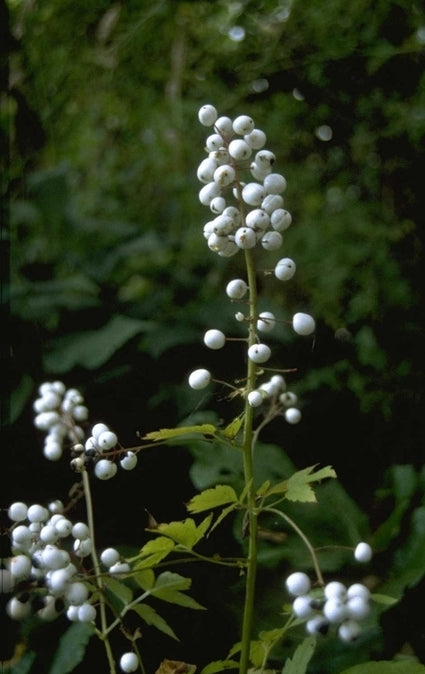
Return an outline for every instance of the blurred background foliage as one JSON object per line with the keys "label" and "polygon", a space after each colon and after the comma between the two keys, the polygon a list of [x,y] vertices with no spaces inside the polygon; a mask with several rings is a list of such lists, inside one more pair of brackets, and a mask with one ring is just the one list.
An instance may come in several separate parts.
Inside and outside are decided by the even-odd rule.
{"label": "blurred background foliage", "polygon": [[[240,349],[231,343],[220,355],[206,353],[200,337],[208,326],[234,332],[233,307],[225,300],[224,283],[243,272],[241,259],[223,260],[208,251],[201,233],[208,214],[199,202],[196,169],[202,157],[205,131],[197,122],[197,107],[210,101],[225,115],[249,114],[264,131],[288,184],[284,202],[294,219],[285,236],[283,253],[297,260],[296,278],[284,286],[268,275],[261,278],[262,302],[285,322],[295,310],[312,311],[319,326],[314,341],[295,338],[285,326],[274,336],[276,363],[297,370],[287,379],[303,400],[304,422],[293,429],[279,423],[265,433],[265,441],[281,445],[283,467],[332,462],[342,482],[354,521],[364,528],[357,507],[368,513],[370,531],[378,528],[382,547],[411,530],[411,513],[423,503],[423,481],[419,477],[424,451],[423,260],[425,196],[425,11],[421,0],[356,1],[280,0],[129,0],[120,2],[68,0],[8,0],[1,8],[9,89],[1,98],[1,135],[7,159],[2,181],[3,214],[7,223],[3,238],[10,278],[10,404],[4,408],[10,446],[10,479],[4,491],[6,503],[14,498],[46,498],[46,484],[55,499],[73,478],[48,465],[40,480],[38,439],[31,427],[31,403],[40,382],[55,377],[81,389],[93,414],[116,429],[123,444],[135,445],[136,432],[179,423],[199,407],[214,408],[226,421],[240,410],[216,391],[200,399],[184,385],[187,372],[199,365],[210,366],[218,377],[241,375]],[[161,519],[177,519],[200,476],[213,476],[218,464],[205,467],[205,455],[171,448],[159,457],[146,455],[141,482],[135,483],[142,532],[145,507]],[[391,486],[394,473],[411,485],[410,470],[416,477],[411,496],[387,530],[381,528],[400,499]],[[110,544],[113,525],[126,542],[117,507],[98,535]],[[135,495],[120,484],[114,496],[124,507],[134,507]],[[259,256],[259,268],[270,269],[282,254]],[[386,556],[378,573],[391,576]]]}

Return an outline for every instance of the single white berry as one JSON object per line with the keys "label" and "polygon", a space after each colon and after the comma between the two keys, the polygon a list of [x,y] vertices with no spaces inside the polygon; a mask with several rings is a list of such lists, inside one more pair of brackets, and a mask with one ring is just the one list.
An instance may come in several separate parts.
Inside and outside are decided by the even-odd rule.
{"label": "single white berry", "polygon": [[115,447],[118,441],[116,434],[111,431],[105,431],[99,435],[97,439],[97,443],[100,449],[104,451],[111,449]]}
{"label": "single white berry", "polygon": [[261,208],[267,212],[271,216],[275,212],[282,208],[284,201],[282,196],[273,194],[267,194],[264,198],[261,204]]}
{"label": "single white berry", "polygon": [[72,534],[74,538],[77,538],[83,540],[88,539],[90,536],[90,531],[88,525],[84,522],[77,522],[73,525],[72,530]]}
{"label": "single white berry", "polygon": [[46,507],[37,504],[33,504],[28,508],[27,517],[30,522],[44,522],[48,519],[49,513]]}
{"label": "single white berry", "polygon": [[211,157],[208,157],[202,160],[197,170],[197,177],[199,181],[206,184],[213,181],[213,176],[218,164],[217,160]]}
{"label": "single white berry", "polygon": [[346,606],[344,601],[337,597],[332,597],[326,601],[323,608],[323,612],[324,616],[328,619],[330,623],[341,623],[347,616],[347,611]]}
{"label": "single white berry", "polygon": [[302,572],[294,572],[287,578],[285,583],[288,591],[291,595],[296,596],[306,595],[310,591],[311,583],[309,578],[306,573]]}
{"label": "single white berry", "polygon": [[298,618],[307,618],[312,615],[314,610],[311,604],[311,597],[307,595],[297,596],[294,601],[292,607],[295,614]]}
{"label": "single white berry", "polygon": [[371,547],[368,543],[364,542],[360,542],[356,547],[354,551],[354,556],[357,561],[362,563],[366,563],[370,561],[372,557],[373,552]]}
{"label": "single white berry", "polygon": [[271,352],[270,348],[266,344],[258,343],[260,344],[255,344],[249,347],[248,352],[248,356],[251,361],[257,364],[261,364],[267,362],[271,356]]}
{"label": "single white berry", "polygon": [[272,228],[277,231],[281,232],[286,230],[291,225],[292,221],[292,217],[290,213],[286,210],[282,208],[278,208],[272,212],[270,220]]}
{"label": "single white berry", "polygon": [[278,231],[272,230],[274,231],[269,231],[265,233],[261,240],[261,244],[264,249],[271,251],[279,249],[282,245],[283,241],[282,235]]}
{"label": "single white berry", "polygon": [[212,181],[204,185],[199,192],[199,199],[202,204],[206,206],[209,206],[212,199],[220,195],[220,186],[216,182]]}
{"label": "single white berry", "polygon": [[296,333],[300,335],[306,336],[312,334],[315,330],[315,322],[312,316],[306,313],[298,312],[293,317],[292,322],[293,328]]}
{"label": "single white berry", "polygon": [[274,272],[276,277],[277,278],[282,281],[286,281],[290,279],[294,276],[296,269],[296,264],[292,259],[288,258],[283,258],[276,264]]}
{"label": "single white berry", "polygon": [[253,119],[246,115],[240,115],[234,119],[233,124],[233,129],[236,133],[240,135],[244,135],[248,134],[252,132],[254,128],[254,123]]}
{"label": "single white berry", "polygon": [[214,126],[215,130],[221,135],[226,138],[229,138],[233,134],[232,121],[229,117],[225,116],[221,116],[215,121]]}
{"label": "single white berry", "polygon": [[136,654],[132,652],[127,652],[122,655],[120,659],[120,667],[122,671],[127,673],[136,671],[138,668],[138,660]]}
{"label": "single white berry", "polygon": [[24,525],[19,525],[13,529],[12,534],[12,542],[15,544],[24,544],[31,541],[32,535],[31,531],[28,526]]}
{"label": "single white berry", "polygon": [[82,604],[88,600],[89,592],[87,586],[83,583],[79,581],[76,581],[69,584],[66,590],[65,595],[65,599],[69,604],[77,606]]}
{"label": "single white berry", "polygon": [[11,504],[8,510],[8,516],[12,521],[17,522],[25,520],[27,516],[28,508],[26,504],[22,502],[16,502]]}
{"label": "single white berry", "polygon": [[118,562],[114,564],[109,568],[109,573],[118,577],[122,577],[129,573],[130,571],[130,567],[128,563],[124,562]]}
{"label": "single white berry", "polygon": [[264,199],[265,193],[263,188],[260,184],[256,183],[247,183],[242,190],[242,198],[244,202],[250,206],[259,207]]}
{"label": "single white berry", "polygon": [[324,594],[326,599],[335,598],[343,599],[346,595],[346,588],[344,584],[338,581],[331,581],[325,586],[324,590]]}
{"label": "single white berry", "polygon": [[93,622],[96,617],[96,610],[94,606],[86,602],[85,602],[79,606],[78,611],[78,620],[81,622]]}
{"label": "single white berry", "polygon": [[18,597],[12,597],[8,602],[6,606],[6,611],[9,617],[15,620],[22,620],[27,617],[30,613],[31,609],[31,605],[29,601],[23,602],[19,601]]}
{"label": "single white berry", "polygon": [[265,150],[261,150],[255,154],[255,163],[261,168],[269,168],[275,163],[276,159],[275,155],[271,151]]}
{"label": "single white berry", "polygon": [[93,427],[91,431],[91,434],[95,440],[103,433],[110,430],[109,428],[106,424],[102,423],[98,423],[93,426]]}
{"label": "single white berry", "polygon": [[269,225],[270,219],[268,215],[265,210],[261,209],[253,209],[248,213],[246,217],[245,222],[247,226],[252,228],[257,231],[264,231]]}
{"label": "single white berry", "polygon": [[346,620],[339,626],[338,631],[338,635],[341,640],[348,643],[355,641],[361,633],[361,629],[359,624],[354,620]]}
{"label": "single white berry", "polygon": [[360,596],[353,596],[348,598],[346,604],[347,617],[357,620],[361,620],[365,618],[370,612],[370,606],[368,600]]}
{"label": "single white berry", "polygon": [[14,579],[22,580],[28,578],[31,571],[32,564],[30,558],[25,555],[17,555],[11,558],[9,564],[9,570],[12,575]]}
{"label": "single white berry", "polygon": [[112,548],[107,548],[101,552],[100,558],[102,562],[106,567],[110,567],[118,562],[120,558],[120,554],[116,549]]}
{"label": "single white berry", "polygon": [[214,133],[213,132],[206,140],[206,147],[209,152],[217,151],[218,150],[224,146],[224,140],[220,134]]}
{"label": "single white berry", "polygon": [[205,333],[204,338],[204,342],[207,347],[211,349],[216,350],[220,349],[225,345],[226,338],[223,332],[219,330],[215,329],[210,329]]}
{"label": "single white berry", "polygon": [[230,185],[234,182],[235,178],[235,171],[232,166],[228,165],[221,165],[214,171],[213,179],[220,187],[224,187]]}
{"label": "single white berry", "polygon": [[203,126],[212,126],[215,122],[217,118],[217,110],[213,105],[209,104],[205,104],[199,109],[198,114],[198,118],[200,122]]}
{"label": "single white berry", "polygon": [[266,143],[266,134],[260,129],[254,129],[248,133],[244,135],[244,139],[247,143],[252,149],[257,150],[263,148]]}
{"label": "single white berry", "polygon": [[279,401],[288,408],[297,404],[298,398],[296,394],[292,392],[288,391],[286,391],[279,396]]}
{"label": "single white berry", "polygon": [[96,463],[94,470],[96,477],[102,480],[108,480],[114,477],[117,471],[117,465],[113,462],[107,459],[102,459]]}
{"label": "single white berry", "polygon": [[252,407],[257,407],[261,405],[263,401],[263,396],[260,391],[256,390],[254,390],[249,393],[247,397],[249,405]]}
{"label": "single white berry", "polygon": [[220,214],[222,213],[226,206],[226,200],[221,196],[217,196],[212,199],[209,205],[211,211],[216,214]]}
{"label": "single white berry", "polygon": [[46,459],[50,461],[56,461],[60,460],[63,454],[63,450],[62,445],[58,442],[45,442],[43,448],[43,454]]}
{"label": "single white berry", "polygon": [[249,158],[252,152],[251,148],[244,140],[240,139],[233,139],[229,144],[228,151],[231,157],[237,161],[245,160]]}
{"label": "single white berry", "polygon": [[257,323],[257,330],[264,332],[270,332],[274,328],[276,323],[276,319],[273,313],[268,311],[263,311],[259,316]]}
{"label": "single white berry", "polygon": [[347,592],[347,598],[349,599],[353,597],[360,597],[367,602],[370,598],[370,590],[364,585],[360,583],[354,583],[348,587]]}
{"label": "single white berry", "polygon": [[136,466],[138,462],[138,459],[137,454],[131,451],[128,451],[124,457],[120,460],[120,466],[125,470],[129,471],[133,470]]}
{"label": "single white berry", "polygon": [[229,298],[234,300],[241,299],[244,297],[248,290],[248,285],[244,280],[240,279],[234,279],[227,284],[226,289],[226,293]]}
{"label": "single white berry", "polygon": [[211,373],[205,369],[201,368],[192,372],[189,376],[189,385],[192,389],[196,390],[200,390],[206,387],[210,383],[211,379]]}
{"label": "single white berry", "polygon": [[281,194],[286,188],[287,184],[285,178],[281,174],[275,173],[269,173],[264,179],[263,183],[264,189],[266,194]]}
{"label": "single white berry", "polygon": [[284,415],[287,422],[294,425],[300,422],[302,415],[300,410],[296,408],[290,407],[286,409]]}
{"label": "single white berry", "polygon": [[248,227],[240,227],[235,234],[235,242],[238,247],[242,249],[250,249],[255,247],[257,241],[256,236],[254,230]]}
{"label": "single white berry", "polygon": [[315,635],[326,635],[329,629],[329,624],[328,620],[324,617],[320,615],[316,615],[307,621],[306,626],[306,630],[308,634]]}

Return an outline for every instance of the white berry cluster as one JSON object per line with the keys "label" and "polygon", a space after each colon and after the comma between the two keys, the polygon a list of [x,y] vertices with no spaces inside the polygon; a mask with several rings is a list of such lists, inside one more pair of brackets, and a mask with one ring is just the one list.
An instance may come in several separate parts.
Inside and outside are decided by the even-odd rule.
{"label": "white berry cluster", "polygon": [[249,405],[255,408],[260,406],[266,401],[278,404],[282,407],[284,419],[291,424],[297,424],[301,419],[301,410],[297,407],[298,399],[296,394],[291,391],[287,391],[285,379],[282,375],[275,374],[267,381],[263,383],[256,389],[250,392],[247,397]]}
{"label": "white berry cluster", "polygon": [[[266,134],[261,130],[256,128],[253,120],[248,115],[241,115],[232,120],[225,116],[219,116],[214,106],[207,104],[200,108],[198,116],[202,125],[213,128],[213,132],[206,139],[207,158],[202,160],[197,172],[198,179],[204,184],[199,193],[201,203],[209,207],[216,216],[204,226],[204,235],[211,250],[224,257],[230,257],[241,249],[250,249],[259,244],[266,250],[277,250],[282,244],[282,232],[288,228],[292,220],[291,216],[283,207],[283,193],[286,187],[286,180],[281,174],[271,172],[276,157],[271,151],[263,149],[266,142]],[[297,423],[301,417],[300,411],[291,404],[294,394],[286,393],[283,378],[276,377],[248,394],[248,403],[255,408],[271,397],[281,393],[280,402],[287,408],[284,415],[289,423]],[[271,311],[262,311],[256,319],[256,341],[247,348],[247,356],[250,361],[260,366],[268,362],[271,356],[271,348],[262,340],[261,335],[269,333],[276,327],[277,319]],[[250,287],[244,279],[237,278],[229,281],[226,287],[226,294],[232,302],[249,301]],[[301,336],[311,335],[315,330],[315,321],[309,314],[298,312],[293,315],[291,322],[294,331]],[[292,259],[286,257],[279,260],[274,267],[274,273],[277,279],[288,282],[295,274],[296,266]],[[201,367],[189,374],[189,385],[197,391],[207,387],[212,378],[210,371]],[[226,335],[218,329],[209,329],[204,336],[204,342],[207,347],[214,350],[222,349],[226,342]],[[239,310],[235,315],[237,322],[252,321],[252,317],[248,318]],[[243,182],[240,178],[241,171],[249,172],[249,182]]]}
{"label": "white berry cluster", "polygon": [[[250,249],[259,244],[266,250],[276,250],[281,247],[283,239],[282,234],[290,225],[292,221],[291,214],[285,209],[282,194],[286,188],[286,179],[280,174],[272,171],[276,158],[272,152],[264,148],[266,141],[266,135],[261,129],[257,129],[252,118],[246,115],[241,115],[232,120],[225,116],[219,116],[213,105],[206,104],[200,108],[198,116],[202,126],[213,127],[213,131],[206,139],[206,150],[209,156],[201,161],[197,171],[197,177],[203,185],[199,193],[200,202],[209,208],[216,217],[206,223],[204,227],[204,235],[211,250],[224,257],[231,257],[241,249]],[[241,171],[246,171],[249,177],[248,182],[239,180]]]}
{"label": "white berry cluster", "polygon": [[[8,516],[11,522],[11,545],[13,556],[6,561],[6,568],[1,569],[3,591],[13,592],[14,596],[7,602],[7,613],[12,619],[21,620],[34,611],[41,619],[51,620],[64,610],[69,620],[76,622],[93,622],[96,617],[96,608],[93,602],[91,583],[85,581],[84,560],[92,554],[92,541],[88,525],[81,521],[73,523],[66,515],[62,502],[58,500],[50,503],[47,507],[37,504],[28,505],[22,502],[15,502],[8,508]],[[101,554],[101,560],[111,576],[124,576],[130,569],[129,565],[121,559],[119,554],[114,548],[108,548]]]}
{"label": "white berry cluster", "polygon": [[[361,622],[370,614],[370,591],[363,583],[354,583],[348,586],[337,580],[332,580],[319,589],[312,589],[310,578],[305,572],[294,572],[287,578],[285,584],[288,592],[293,598],[292,609],[295,616],[300,619],[306,620],[306,631],[312,635],[326,635],[332,627],[336,628],[338,636],[343,642],[354,642],[362,632]],[[372,550],[367,543],[362,542],[356,547],[354,555],[357,561],[364,562],[369,561],[372,555]]]}
{"label": "white berry cluster", "polygon": [[[46,434],[43,452],[46,458],[53,461],[57,461],[62,457],[65,443],[71,446],[71,465],[74,470],[79,471],[86,469],[89,465],[93,465],[95,476],[102,480],[107,480],[113,477],[117,471],[117,464],[114,460],[116,452],[108,456],[106,452],[119,449],[117,436],[105,423],[94,424],[88,437],[81,424],[87,421],[88,411],[81,393],[76,389],[66,389],[64,382],[56,381],[43,383],[39,388],[39,396],[34,403],[34,410],[36,414],[34,422],[36,427]],[[133,452],[129,451],[124,454],[120,451],[120,466],[125,470],[132,470],[137,465],[137,455]]]}

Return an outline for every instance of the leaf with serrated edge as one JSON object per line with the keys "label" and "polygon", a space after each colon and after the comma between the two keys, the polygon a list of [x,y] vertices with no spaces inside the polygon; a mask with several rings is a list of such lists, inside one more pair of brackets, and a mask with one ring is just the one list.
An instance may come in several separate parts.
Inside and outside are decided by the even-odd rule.
{"label": "leaf with serrated edge", "polygon": [[287,660],[282,670],[281,674],[305,674],[309,663],[313,655],[316,643],[315,637],[311,636],[304,639],[304,640],[297,648],[294,653],[292,658]]}
{"label": "leaf with serrated edge", "polygon": [[234,489],[228,485],[217,485],[213,488],[207,489],[192,498],[187,505],[188,512],[197,513],[212,509],[229,503],[234,503],[238,502],[238,498]]}
{"label": "leaf with serrated edge", "polygon": [[309,502],[316,502],[316,497],[309,483],[320,481],[329,478],[335,478],[336,474],[332,467],[328,466],[314,472],[315,465],[310,467],[300,470],[293,474],[290,478],[271,487],[265,495],[269,496],[273,494],[285,494],[285,498],[292,501]]}
{"label": "leaf with serrated edge", "polygon": [[150,605],[146,604],[138,604],[131,608],[139,615],[146,624],[156,627],[160,631],[166,634],[174,639],[178,641],[179,640],[177,636],[173,630],[168,624]]}
{"label": "leaf with serrated edge", "polygon": [[155,576],[154,572],[151,568],[147,568],[139,571],[133,576],[134,579],[141,588],[146,591],[150,589],[154,586],[155,582]]}
{"label": "leaf with serrated edge", "polygon": [[212,519],[212,515],[210,515],[202,521],[200,525],[197,526],[194,520],[190,518],[188,518],[182,521],[176,521],[168,523],[159,524],[155,531],[171,539],[177,543],[189,549],[191,549],[202,539],[210,525]]}
{"label": "leaf with serrated edge", "polygon": [[141,439],[148,440],[153,440],[155,441],[171,439],[194,433],[205,435],[215,435],[217,431],[216,427],[211,424],[201,424],[192,426],[172,428],[164,428],[147,434]]}
{"label": "leaf with serrated edge", "polygon": [[154,586],[150,591],[151,594],[162,600],[189,608],[196,609],[205,609],[197,601],[182,592],[191,588],[191,579],[169,571],[165,571],[159,575]]}
{"label": "leaf with serrated edge", "polygon": [[165,536],[161,536],[155,539],[149,541],[140,549],[139,558],[135,566],[135,570],[140,570],[153,567],[166,557],[175,547],[175,543],[169,538]]}
{"label": "leaf with serrated edge", "polygon": [[225,519],[225,517],[236,509],[238,504],[232,504],[226,508],[224,508],[217,519],[214,524],[211,528],[208,534],[208,536],[212,533],[217,526]]}
{"label": "leaf with serrated edge", "polygon": [[124,606],[131,602],[133,596],[133,592],[129,587],[118,580],[107,576],[103,577],[103,583],[107,590],[109,590]]}

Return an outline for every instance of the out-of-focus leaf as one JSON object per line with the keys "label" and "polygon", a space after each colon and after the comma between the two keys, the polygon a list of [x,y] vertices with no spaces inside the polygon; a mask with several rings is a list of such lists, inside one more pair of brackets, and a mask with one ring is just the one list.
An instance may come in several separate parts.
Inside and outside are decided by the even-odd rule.
{"label": "out-of-focus leaf", "polygon": [[116,315],[102,328],[72,335],[57,339],[54,344],[55,348],[49,353],[45,354],[44,361],[45,371],[59,373],[67,372],[76,366],[81,366],[91,370],[101,366],[110,359],[112,355],[128,341],[146,328],[148,324],[144,321],[120,315]]}
{"label": "out-of-focus leaf", "polygon": [[85,623],[73,623],[67,630],[64,635],[60,638],[58,646],[56,650],[53,662],[49,670],[49,674],[67,674],[73,671],[78,664],[83,660],[89,640],[94,633],[94,629],[93,625]]}

